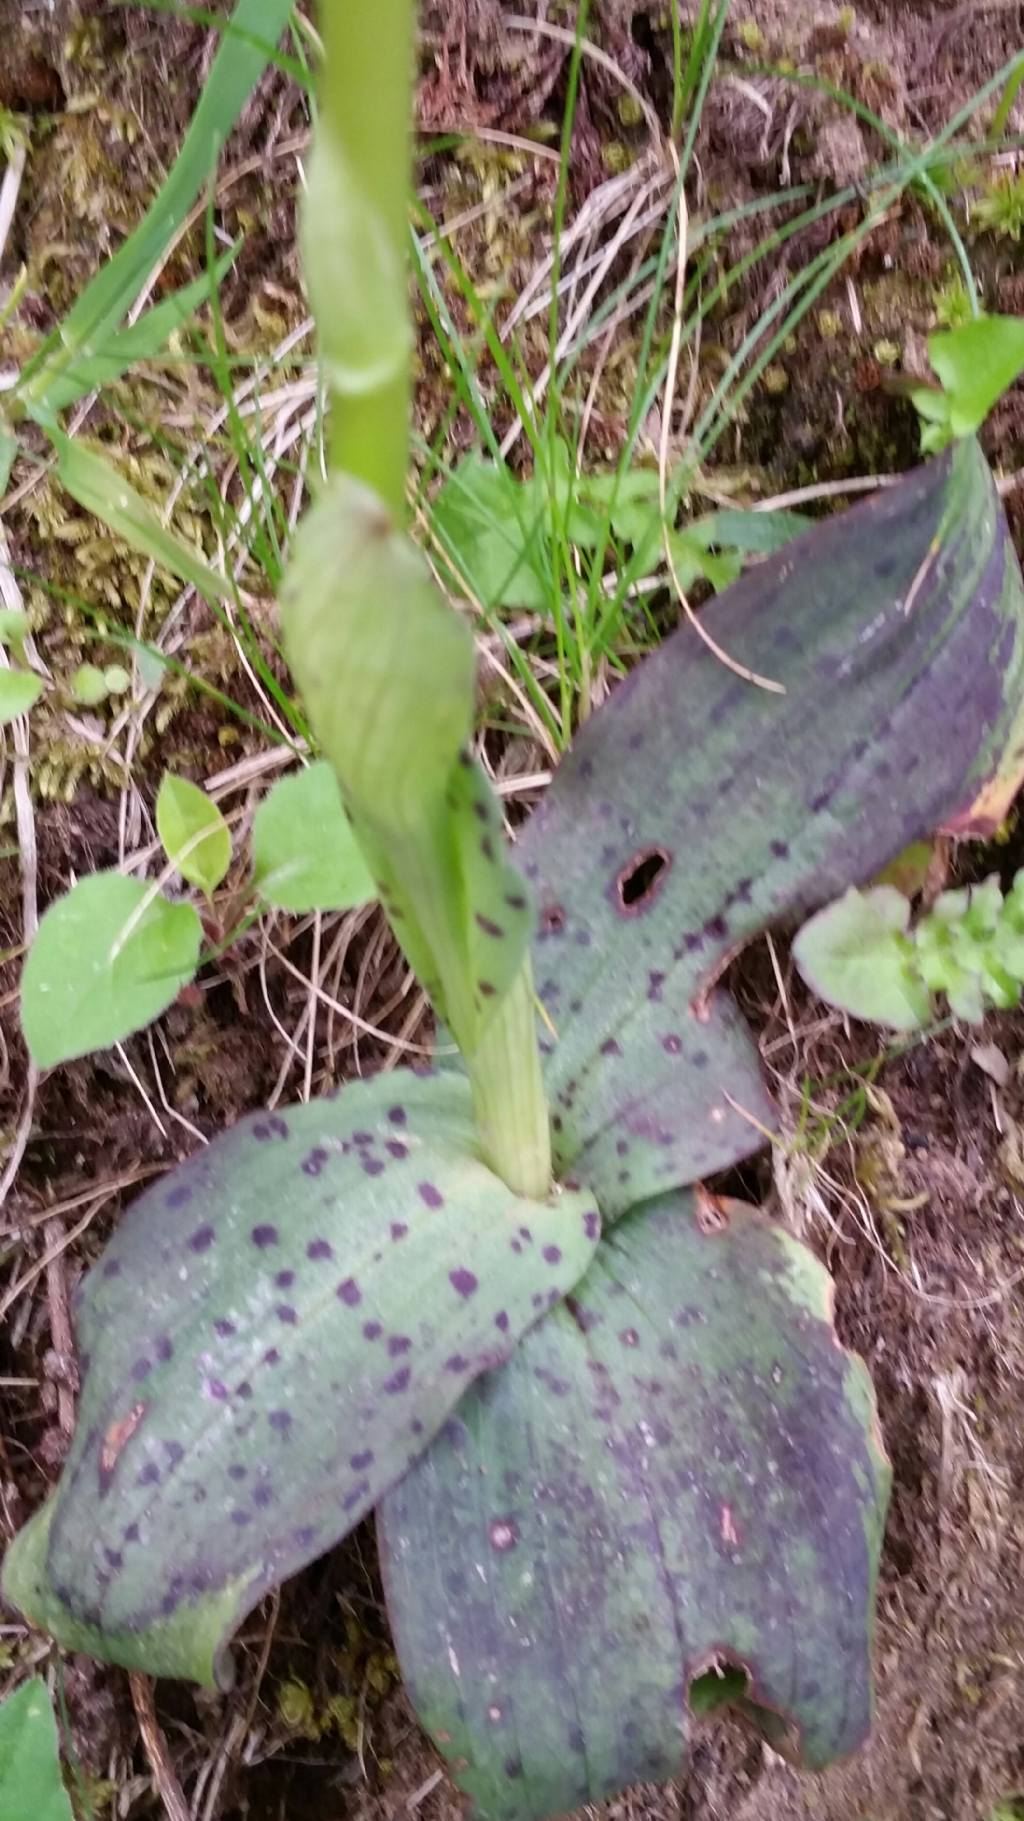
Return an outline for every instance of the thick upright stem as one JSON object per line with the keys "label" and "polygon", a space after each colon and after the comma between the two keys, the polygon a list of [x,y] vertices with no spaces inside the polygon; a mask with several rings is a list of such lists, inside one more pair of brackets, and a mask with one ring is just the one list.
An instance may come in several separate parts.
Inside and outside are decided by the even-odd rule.
{"label": "thick upright stem", "polygon": [[[340,147],[393,246],[398,269],[405,271],[407,250],[414,23],[414,0],[322,0],[320,16],[326,58],[319,100],[325,126]],[[386,501],[400,521],[403,517],[409,440],[410,368],[408,363],[372,390],[333,398],[330,431],[331,466],[367,483]],[[359,272],[352,272],[352,284],[359,286]]]}
{"label": "thick upright stem", "polygon": [[[320,12],[325,59],[320,95],[320,129],[338,156],[335,167],[365,205],[365,215],[384,236],[396,275],[406,273],[415,0],[322,0]],[[548,1114],[541,1076],[530,963],[528,957],[510,993],[496,1012],[481,1044],[465,1054],[482,1154],[493,1170],[517,1193],[542,1199],[552,1185]],[[336,379],[331,401],[330,462],[333,471],[347,473],[371,487],[401,523],[404,513],[409,434],[411,359],[394,366],[384,362],[378,383],[344,389]],[[316,304],[322,344],[329,352],[331,299],[337,280],[331,272]],[[445,902],[445,891],[432,892],[429,878],[413,903]],[[331,235],[331,221],[312,222],[311,231]],[[359,288],[360,272],[354,269],[343,281]],[[391,298],[389,280],[382,295]]]}
{"label": "thick upright stem", "polygon": [[550,1192],[551,1162],[548,1110],[541,1076],[531,966],[527,957],[512,988],[488,1028],[482,1044],[466,1060],[472,1088],[475,1116],[483,1154],[494,1171],[518,1194],[541,1200]]}

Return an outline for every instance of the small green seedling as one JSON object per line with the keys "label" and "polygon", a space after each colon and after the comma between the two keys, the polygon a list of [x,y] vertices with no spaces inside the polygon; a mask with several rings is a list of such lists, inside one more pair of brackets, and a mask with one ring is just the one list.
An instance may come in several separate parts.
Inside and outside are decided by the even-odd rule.
{"label": "small green seedling", "polygon": [[1024,370],[1024,318],[981,315],[954,328],[934,333],[928,341],[929,357],[941,386],[914,385],[909,392],[922,420],[922,452],[938,453],[953,440],[973,436],[1003,394]]}
{"label": "small green seedling", "polygon": [[[284,644],[323,759],[275,787],[254,829],[256,891],[293,909],[376,893],[460,1058],[347,1083],[335,1096],[245,1118],[139,1197],[83,1283],[77,1320],[84,1375],[77,1431],[60,1481],[4,1558],[4,1596],[68,1647],[149,1672],[230,1685],[230,1637],[262,1597],[376,1511],[388,1609],[410,1698],[481,1821],[535,1821],[681,1771],[695,1715],[729,1702],[774,1747],[816,1768],[856,1748],[870,1725],[874,1594],[890,1479],[866,1366],[836,1343],[829,1276],[809,1248],[753,1207],[709,1193],[701,1184],[751,1154],[776,1122],[750,1033],[718,980],[738,944],[880,870],[935,828],[986,829],[1004,813],[1024,770],[1024,592],[988,464],[970,436],[892,488],[775,551],[704,610],[710,632],[783,692],[753,689],[686,626],[645,661],[586,724],[513,850],[473,747],[474,642],[404,530],[410,341],[397,307],[406,231],[412,8],[388,9],[324,7],[325,66],[303,241],[331,406],[330,473],[295,534],[280,600]],[[198,956],[197,910],[140,881],[100,874],[48,910],[24,972],[23,1018],[37,1060],[104,1042],[112,1023],[165,1005]],[[610,512],[634,553],[660,549],[665,527],[650,475],[565,492],[566,513]],[[173,788],[168,866],[206,891],[230,859],[221,828],[194,792]],[[496,468],[470,484],[514,534],[485,557],[498,594],[529,586],[529,493]],[[781,533],[724,513],[679,535],[684,565]],[[888,901],[880,936],[906,942],[903,914]],[[129,496],[125,522],[150,538]]]}
{"label": "small green seedling", "polygon": [[[21,980],[21,1022],[34,1063],[46,1068],[118,1043],[159,1016],[194,978],[203,963],[201,918],[191,900],[170,895],[171,873],[209,902],[227,876],[232,858],[231,833],[218,807],[200,786],[168,772],[161,785],[156,806],[157,827],[167,864],[159,879],[144,882],[111,870],[82,878],[47,908],[27,958]],[[378,891],[342,806],[337,781],[329,766],[320,762],[278,780],[261,803],[254,820],[252,848],[254,875],[246,891],[252,908],[298,912],[350,909],[376,896]]]}
{"label": "small green seedling", "polygon": [[157,830],[169,861],[186,881],[210,897],[223,880],[230,866],[232,850],[230,831],[220,811],[202,789],[190,781],[167,772],[162,782],[156,804]]}
{"label": "small green seedling", "polygon": [[0,1705],[0,1815],[17,1821],[73,1821],[71,1804],[61,1778],[58,1733],[48,1690],[45,1681],[35,1678],[24,1683]]}
{"label": "small green seedling", "polygon": [[[455,593],[467,590],[486,607],[546,611],[550,606],[553,574],[558,574],[558,538],[566,537],[585,563],[603,551],[607,530],[614,546],[631,551],[631,569],[640,577],[663,569],[664,557],[659,475],[655,469],[631,468],[624,474],[575,474],[567,446],[556,438],[550,471],[521,478],[477,452],[467,455],[448,475],[431,508],[434,534],[448,561],[448,578]],[[676,582],[685,591],[701,580],[719,591],[740,576],[744,557],[767,554],[807,528],[809,521],[793,512],[760,513],[726,508],[667,533]],[[672,526],[686,477],[681,468],[667,484],[666,513]]]}
{"label": "small green seedling", "polygon": [[[39,698],[43,688],[43,679],[33,672],[24,668],[9,666],[0,669],[0,726],[6,725],[29,710]],[[13,651],[22,665],[25,661],[24,642],[28,632],[27,617],[18,609],[5,609],[0,614],[0,645]]]}
{"label": "small green seedling", "polygon": [[936,1017],[938,995],[944,995],[954,1016],[978,1024],[988,1009],[1009,1009],[1019,1003],[1024,982],[1024,870],[1005,897],[994,875],[976,887],[944,892],[911,931],[911,901],[892,886],[879,886],[865,892],[853,890],[805,923],[794,943],[793,954],[803,977],[821,998],[854,1016],[901,1030],[921,1029]]}
{"label": "small green seedling", "polygon": [[122,665],[112,664],[102,669],[89,663],[79,666],[72,679],[72,692],[77,702],[86,707],[98,706],[110,697],[123,694],[130,686],[130,675]]}

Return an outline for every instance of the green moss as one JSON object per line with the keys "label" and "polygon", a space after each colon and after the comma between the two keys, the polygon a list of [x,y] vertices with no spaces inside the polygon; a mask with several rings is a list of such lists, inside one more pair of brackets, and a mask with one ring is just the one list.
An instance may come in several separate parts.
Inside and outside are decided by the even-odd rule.
{"label": "green moss", "polygon": [[964,280],[957,271],[935,294],[933,307],[936,323],[945,328],[960,327],[972,318],[971,300]]}
{"label": "green moss", "polygon": [[996,236],[1019,242],[1024,234],[1024,173],[1007,172],[998,174],[973,206],[973,219],[976,226]]}
{"label": "green moss", "polygon": [[633,161],[633,156],[629,149],[621,141],[609,141],[601,147],[601,160],[605,169],[612,174],[618,174],[628,169]]}

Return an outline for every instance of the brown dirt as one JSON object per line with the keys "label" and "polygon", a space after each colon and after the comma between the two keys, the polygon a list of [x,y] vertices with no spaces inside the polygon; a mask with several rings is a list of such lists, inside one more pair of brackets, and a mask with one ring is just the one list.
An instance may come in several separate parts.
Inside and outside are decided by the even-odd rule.
{"label": "brown dirt", "polygon": [[[609,1807],[623,1821],[986,1821],[997,1798],[1024,1785],[1024,1294],[1024,1086],[1017,1080],[1024,1017],[998,1017],[985,1030],[1010,1063],[1010,1085],[997,1089],[971,1059],[972,1039],[954,1032],[884,1064],[859,1131],[838,1125],[821,1174],[798,1158],[767,1186],[803,1222],[835,1272],[841,1337],[865,1353],[874,1375],[896,1478],[880,1598],[877,1724],[865,1751],[823,1777],[801,1777],[727,1720],[702,1727],[684,1783],[667,1791],[636,1790]],[[389,1821],[407,1814],[448,1821],[458,1807],[396,1686],[368,1528],[254,1614],[240,1642],[240,1687],[228,1702],[161,1685],[157,1707],[177,1773],[205,1821]],[[850,90],[901,133],[935,131],[1022,41],[1022,8],[985,0],[962,6],[867,0],[852,15],[815,0],[737,0],[724,44],[737,76],[715,82],[699,144],[702,181],[715,204],[770,192],[787,179],[845,183],[883,155],[876,137],[835,104],[758,73],[757,64],[787,58]],[[44,1085],[3,1243],[17,1273],[40,1263],[55,1233],[89,1211],[80,1198],[99,1181],[111,1187],[57,1273],[43,1271],[0,1333],[0,1374],[33,1382],[0,1388],[0,1522],[8,1535],[35,1505],[63,1457],[75,1362],[59,1346],[62,1304],[138,1182],[191,1147],[189,1134],[169,1117],[160,1132],[114,1055],[57,1071]],[[61,279],[34,297],[35,327],[43,330],[101,253],[86,186],[57,198],[53,174],[77,167],[65,102],[92,86],[145,129],[132,140],[100,121],[98,146],[122,195],[116,234],[136,218],[179,137],[209,50],[204,32],[160,16],[85,6],[85,53],[68,49],[72,18],[0,2],[0,105],[56,120],[37,142],[38,176],[19,212],[12,249],[19,258],[56,239],[65,247]],[[864,322],[856,333],[844,279],[781,356],[786,385],[756,391],[729,457],[767,488],[911,464],[917,447],[910,409],[887,391],[875,349],[884,340],[913,368],[951,261],[932,216],[912,200],[877,234],[852,275]],[[515,131],[561,114],[566,59],[560,49],[504,32],[494,0],[451,0],[424,8],[421,124],[432,132],[474,124]],[[271,1093],[282,1046],[258,996],[247,946],[201,1006],[178,1005],[163,1023],[174,1109],[210,1134]],[[77,1657],[63,1669],[76,1749],[86,1774],[121,1791],[117,1814],[135,1821],[167,1812],[152,1788],[125,1679]],[[742,963],[738,986],[794,1114],[801,1080],[824,1081],[869,1054],[835,1022],[824,1028],[790,981],[794,1042],[761,946]],[[291,194],[251,177],[239,186],[225,225],[250,229],[226,302],[243,344],[256,295],[293,320],[298,308]],[[68,804],[49,802],[38,815],[42,901],[76,873],[116,862],[116,799],[108,780],[92,775]],[[603,43],[665,116],[672,96],[662,7],[608,0],[596,13]],[[577,206],[606,172],[601,147],[631,141],[608,87],[586,70],[571,177]],[[394,951],[371,921],[356,936],[336,988],[376,1016],[398,990]],[[228,159],[267,153],[303,122],[293,94],[275,77],[246,112]],[[197,775],[216,764],[224,722],[213,714],[172,723],[145,757],[148,777],[188,740]],[[1020,309],[1024,296],[1022,248],[1004,241],[973,244],[991,308]],[[18,1124],[25,1061],[12,1011],[16,964],[3,970],[6,1064],[0,1084],[5,1133]],[[988,426],[988,453],[1008,473],[1024,464],[1024,405],[1019,388]],[[17,862],[0,860],[0,946],[21,941]],[[768,295],[749,287],[713,328],[730,351]],[[272,963],[267,988],[276,1014],[290,1023],[303,989]],[[339,1053],[338,1071],[375,1066],[387,1051],[368,1042]],[[26,517],[19,548],[24,561],[45,561]],[[201,250],[185,242],[170,276],[179,283]],[[792,248],[786,259],[806,258],[833,228]],[[539,177],[528,204],[550,207],[551,188]],[[842,334],[823,332],[821,310],[841,316]],[[433,411],[428,350],[421,415]],[[611,445],[620,428],[611,409],[604,430]],[[126,1053],[146,1073],[142,1043]]]}

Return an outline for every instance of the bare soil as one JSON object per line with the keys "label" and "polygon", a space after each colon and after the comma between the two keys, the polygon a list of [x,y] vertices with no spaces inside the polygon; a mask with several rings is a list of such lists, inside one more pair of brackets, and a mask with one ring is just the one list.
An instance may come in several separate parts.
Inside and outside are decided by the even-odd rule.
{"label": "bare soil", "polygon": [[[818,1778],[799,1775],[728,1719],[701,1727],[688,1774],[678,1788],[633,1791],[610,1810],[634,1821],[986,1821],[997,1801],[1024,1783],[1024,1016],[993,1017],[981,1035],[953,1030],[882,1064],[857,1124],[843,1100],[872,1043],[806,1001],[779,951],[784,997],[762,944],[740,961],[734,980],[795,1127],[804,1081],[837,1110],[828,1151],[765,1163],[761,1187],[825,1255],[837,1281],[837,1325],[871,1364],[896,1477],[879,1602],[877,1723],[856,1759]],[[185,1121],[210,1136],[275,1091],[285,1050],[270,1013],[292,1026],[304,989],[273,959],[263,999],[246,945],[214,990],[166,1016],[161,1053],[171,1109],[146,1104],[137,1081],[153,1082],[147,1041],[56,1071],[44,1082],[0,1239],[8,1287],[25,1280],[0,1330],[0,1532],[8,1537],[38,1503],[65,1455],[77,1383],[69,1295],[137,1186],[194,1146]],[[240,1685],[228,1700],[161,1684],[156,1707],[176,1776],[200,1821],[388,1821],[403,1815],[446,1821],[459,1807],[397,1686],[368,1528],[254,1614],[239,1643]],[[848,110],[758,70],[783,59],[852,92],[900,134],[936,131],[1023,41],[1024,9],[998,0],[949,5],[873,0],[843,11],[823,0],[736,0],[697,147],[701,191],[719,207],[807,179],[832,187],[860,177],[885,148]],[[178,143],[210,52],[205,32],[157,13],[0,3],[0,102],[34,123],[30,167],[7,255],[34,260],[33,325],[41,331],[140,212]],[[914,415],[885,385],[888,359],[917,368],[951,256],[935,217],[908,198],[782,354],[782,380],[755,392],[726,459],[763,491],[909,466],[917,456]],[[566,49],[507,30],[495,0],[440,0],[424,7],[419,121],[429,134],[474,127],[513,133],[562,118]],[[295,94],[274,76],[249,107],[224,163],[242,170],[223,219],[248,233],[225,303],[239,346],[302,315],[294,241],[294,161],[275,155],[305,125]],[[63,1665],[73,1739],[96,1812],[135,1821],[172,1812],[156,1792],[126,1677],[76,1657]],[[40,903],[81,872],[117,862],[119,783],[93,761],[72,772],[73,788],[37,803]],[[593,31],[665,121],[672,103],[665,8],[607,0],[592,11]],[[330,990],[391,1032],[404,1023],[400,969],[387,931],[371,916],[357,928]],[[571,164],[574,209],[608,173],[608,146],[634,148],[613,84],[586,67]],[[224,762],[225,718],[191,701],[156,732],[139,760],[148,780],[183,755],[201,777]],[[24,1105],[26,1065],[15,1014],[16,963],[3,968],[0,1122],[13,1143]],[[990,309],[1024,306],[1023,247],[1006,236],[971,243]],[[830,224],[733,297],[713,333],[731,351],[786,270],[848,223]],[[1017,388],[986,429],[989,456],[1008,475],[1024,466],[1024,392]],[[387,1061],[388,1045],[343,1031],[317,1062],[318,1083]],[[60,580],[64,559],[28,509],[12,520],[17,559]],[[0,946],[17,950],[22,934],[18,861],[0,859]],[[424,176],[462,202],[476,179],[435,157]],[[1009,849],[956,861],[975,875],[1022,862],[1019,833]],[[554,184],[542,169],[521,200],[523,211],[550,212]],[[436,358],[424,346],[421,421],[437,412]],[[200,241],[184,240],[166,282],[181,282],[203,255]],[[978,1045],[996,1045],[1006,1065],[1002,1086],[975,1059]],[[601,406],[601,434],[611,451],[623,427],[613,399]],[[120,212],[96,217],[94,159]],[[65,628],[47,625],[47,656],[63,661]],[[1024,546],[1022,494],[1007,501]],[[300,940],[288,953],[301,972],[310,959]],[[221,676],[246,704],[245,677]],[[71,764],[56,742],[46,761]]]}

